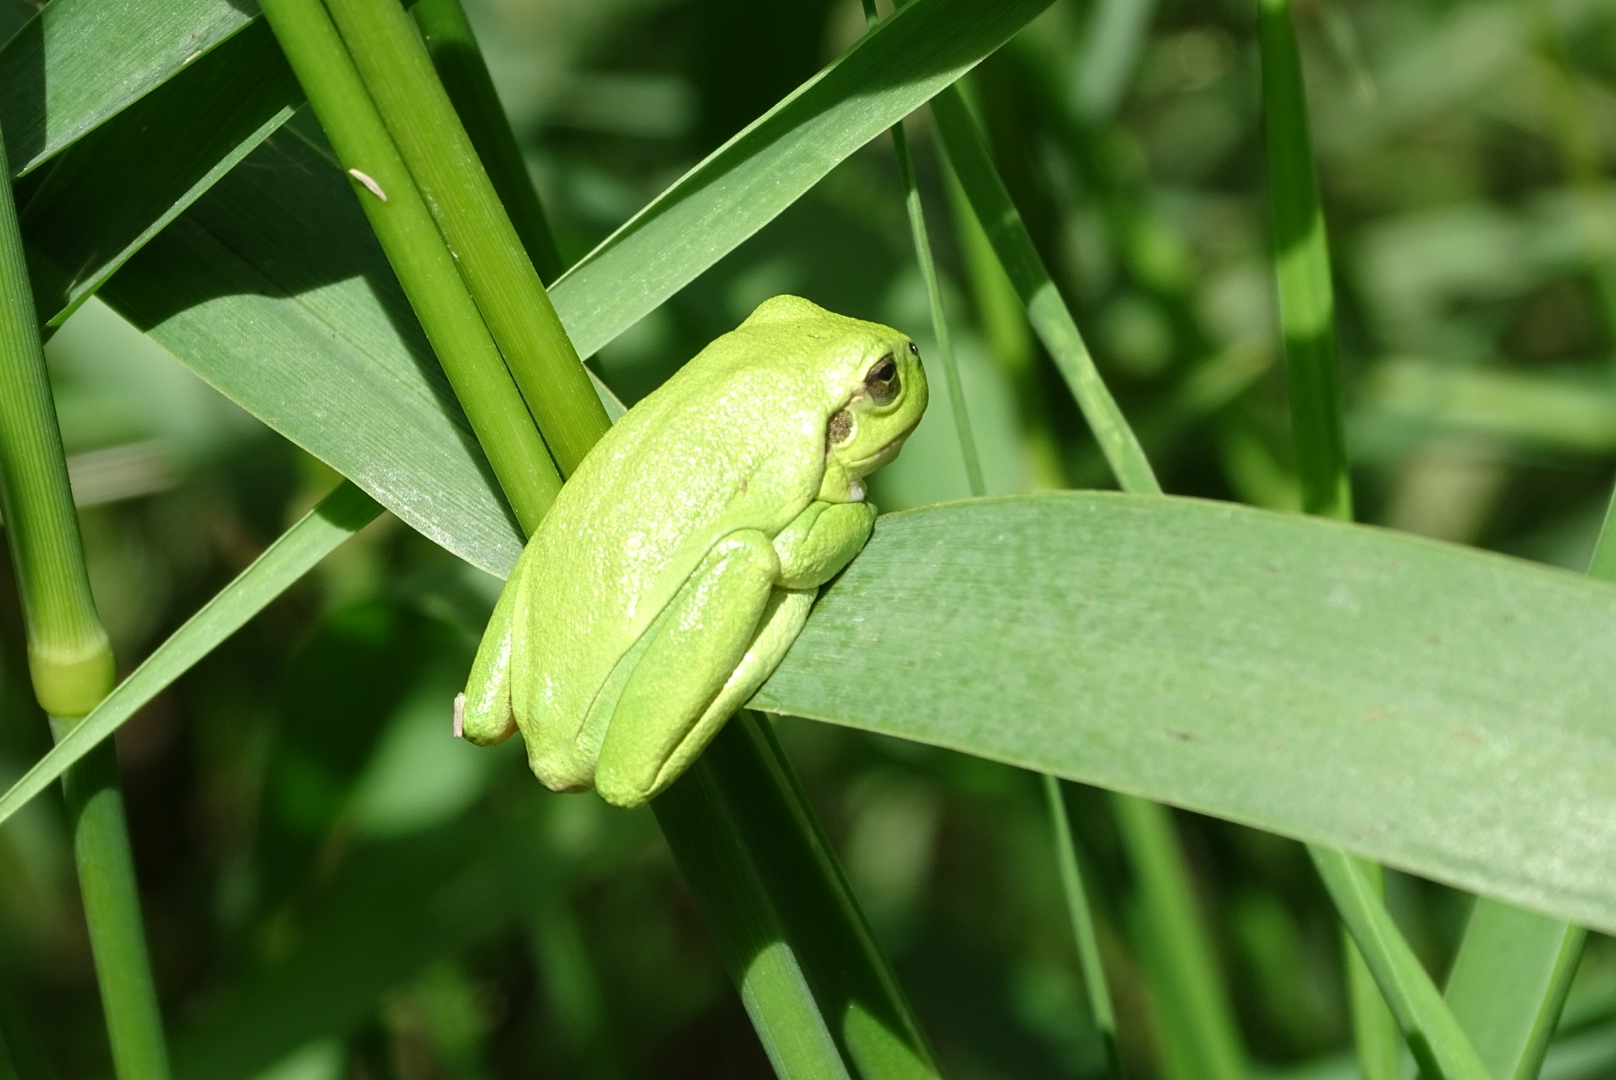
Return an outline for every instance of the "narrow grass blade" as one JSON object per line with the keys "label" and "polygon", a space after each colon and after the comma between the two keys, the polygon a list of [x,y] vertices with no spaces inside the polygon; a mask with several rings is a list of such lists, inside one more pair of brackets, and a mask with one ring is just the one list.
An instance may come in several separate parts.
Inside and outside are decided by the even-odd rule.
{"label": "narrow grass blade", "polygon": [[952,83],[1048,6],[1050,0],[1008,0],[990,5],[967,0],[913,0],[856,43],[844,55],[725,144],[628,222],[557,282],[551,296],[581,355],[589,356],[771,220],[847,156]]}
{"label": "narrow grass blade", "polygon": [[[58,742],[109,692],[114,678],[114,657],[92,595],[28,278],[11,186],[0,181],[0,497],[27,636],[28,665],[35,697],[47,714]],[[80,891],[115,1071],[120,1080],[164,1080],[168,1075],[166,1042],[145,937],[114,749],[106,745],[89,754],[62,777]],[[0,147],[0,179],[11,175]]]}
{"label": "narrow grass blade", "polygon": [[1494,1080],[1535,1080],[1540,1071],[1586,941],[1586,931],[1579,926],[1484,897],[1477,899],[1446,986],[1445,1000]]}
{"label": "narrow grass blade", "polygon": [[138,0],[58,0],[48,4],[0,50],[0,126],[5,130],[6,150],[14,175],[25,174],[191,64],[249,24],[256,14],[246,5],[225,0],[170,0],[156,4]]}
{"label": "narrow grass blade", "polygon": [[1028,317],[1055,361],[1123,490],[1136,493],[1159,493],[1159,485],[1140,446],[1095,367],[1077,326],[1036,250],[1028,231],[993,165],[981,135],[958,89],[951,87],[933,100],[932,108],[948,158],[1001,263],[1027,309]]}
{"label": "narrow grass blade", "polygon": [[1442,1080],[1491,1080],[1489,1073],[1429,977],[1386,912],[1378,890],[1357,859],[1342,852],[1312,846],[1309,851],[1337,909],[1352,934],[1401,1028],[1415,1059],[1430,1077]]}
{"label": "narrow grass blade", "polygon": [[1077,855],[1063,781],[1046,773],[1041,777],[1053,831],[1054,852],[1062,882],[1063,894],[1078,950],[1084,985],[1094,1022],[1101,1037],[1110,1074],[1116,1080],[1123,1080],[1125,1072],[1121,1055],[1115,1012],[1105,977],[1092,911]]}
{"label": "narrow grass blade", "polygon": [[1210,1080],[1242,1080],[1246,1074],[1245,1057],[1228,996],[1195,902],[1195,894],[1170,811],[1154,802],[1124,794],[1113,794],[1112,804],[1138,883],[1139,916],[1144,927],[1142,957],[1151,975],[1150,984],[1166,1030],[1163,1034],[1191,1064],[1192,1075]]}
{"label": "narrow grass blade", "polygon": [[1047,493],[964,501],[884,516],[860,558],[821,596],[804,630],[753,706],[947,747],[1355,852],[1410,872],[1605,930],[1616,929],[1616,888],[1604,856],[1616,847],[1616,755],[1606,703],[1616,699],[1616,671],[1602,659],[1616,648],[1616,587],[1518,560],[1377,529],[1198,500],[1091,493]]}
{"label": "narrow grass blade", "polygon": [[1077,73],[1074,96],[1087,118],[1097,121],[1107,120],[1115,114],[1136,66],[1156,5],[1155,0],[1100,0],[1091,10],[1082,55],[1074,66]]}
{"label": "narrow grass blade", "polygon": [[868,929],[827,842],[766,721],[744,711],[736,715],[689,771],[652,804],[780,1077],[937,1077],[928,1047]]}
{"label": "narrow grass blade", "polygon": [[44,789],[90,749],[108,738],[121,724],[291,586],[323,558],[381,513],[381,507],[352,483],[344,482],[282,536],[153,652],[50,751],[0,797],[0,822],[4,821]]}
{"label": "narrow grass blade", "polygon": [[974,497],[985,494],[984,479],[944,308],[940,282],[933,258],[923,207],[906,135],[901,123],[892,127],[892,136],[905,190],[905,203],[917,260],[927,291],[933,326],[953,420],[967,477],[969,491]]}
{"label": "narrow grass blade", "polygon": [[1287,365],[1292,425],[1304,511],[1347,520],[1352,518],[1335,328],[1333,297],[1324,219],[1319,202],[1307,118],[1306,99],[1289,0],[1259,0],[1259,27],[1269,198],[1274,236],[1279,305]]}
{"label": "narrow grass blade", "polygon": [[[1305,91],[1289,0],[1260,0],[1259,35],[1268,174],[1268,195],[1274,239],[1280,320],[1288,373],[1288,394],[1302,507],[1306,512],[1344,520],[1352,519],[1351,479],[1348,466],[1328,248],[1314,167]],[[1349,940],[1343,942],[1348,995],[1360,1068],[1367,1080],[1394,1080],[1398,1069],[1395,1028],[1411,1031],[1405,1009],[1400,1011],[1382,977],[1398,961],[1384,955],[1366,955],[1365,950],[1394,948],[1409,953],[1405,941],[1387,941],[1398,933],[1390,918],[1381,920],[1386,934],[1366,938],[1357,923],[1347,922]],[[1383,879],[1379,868],[1360,867],[1370,899],[1382,916]],[[1315,849],[1312,856],[1321,866],[1341,856]],[[1371,990],[1378,982],[1384,1003]]]}

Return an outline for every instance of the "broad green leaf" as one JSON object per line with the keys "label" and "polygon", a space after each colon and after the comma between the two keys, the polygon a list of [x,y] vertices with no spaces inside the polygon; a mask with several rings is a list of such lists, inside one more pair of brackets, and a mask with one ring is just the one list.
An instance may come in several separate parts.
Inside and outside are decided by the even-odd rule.
{"label": "broad green leaf", "polygon": [[218,0],[54,0],[0,49],[0,124],[13,174],[22,176],[247,26],[257,16],[256,5]]}
{"label": "broad green leaf", "polygon": [[327,554],[339,546],[380,512],[380,507],[351,483],[343,483],[287,532],[171,636],[0,798],[0,822],[12,815],[133,714],[293,584]]}
{"label": "broad green leaf", "polygon": [[292,133],[273,136],[133,258],[98,294],[219,390],[351,479],[424,534],[480,567],[503,575],[523,544],[475,439],[343,176],[319,153]]}
{"label": "broad green leaf", "polygon": [[1616,588],[1533,564],[1371,528],[1194,500],[1059,492],[947,504],[884,517],[868,547],[821,599],[800,638],[752,705],[938,745],[1134,794],[1377,859],[1401,869],[1604,929],[1616,928],[1616,881],[1606,869],[1616,845],[1616,744],[1609,703],[1616,699]]}

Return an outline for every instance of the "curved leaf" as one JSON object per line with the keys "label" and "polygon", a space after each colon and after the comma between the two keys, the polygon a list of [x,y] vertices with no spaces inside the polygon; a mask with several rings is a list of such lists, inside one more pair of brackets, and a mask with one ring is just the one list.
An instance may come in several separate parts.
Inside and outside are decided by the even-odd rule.
{"label": "curved leaf", "polygon": [[947,504],[883,517],[865,551],[823,596],[794,648],[751,705],[943,746],[1146,797],[1364,855],[1415,873],[1607,929],[1616,927],[1616,717],[1616,587],[1516,560],[1376,529],[1194,500],[1092,493],[1054,493]]}

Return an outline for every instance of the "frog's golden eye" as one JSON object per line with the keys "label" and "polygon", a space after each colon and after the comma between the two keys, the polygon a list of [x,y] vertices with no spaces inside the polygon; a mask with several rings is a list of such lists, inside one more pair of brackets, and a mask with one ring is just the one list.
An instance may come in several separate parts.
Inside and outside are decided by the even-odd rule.
{"label": "frog's golden eye", "polygon": [[879,405],[889,404],[895,399],[901,388],[898,366],[892,354],[887,354],[872,367],[865,377],[865,386],[873,402]]}

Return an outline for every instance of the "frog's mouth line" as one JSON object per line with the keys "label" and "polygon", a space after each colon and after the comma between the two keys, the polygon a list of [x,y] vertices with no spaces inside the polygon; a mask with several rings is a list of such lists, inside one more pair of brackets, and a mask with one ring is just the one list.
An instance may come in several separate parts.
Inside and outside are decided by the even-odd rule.
{"label": "frog's mouth line", "polygon": [[871,454],[854,462],[847,463],[844,467],[852,474],[860,476],[866,475],[876,467],[875,463],[888,461],[900,451],[902,445],[912,433],[912,429],[898,435]]}

